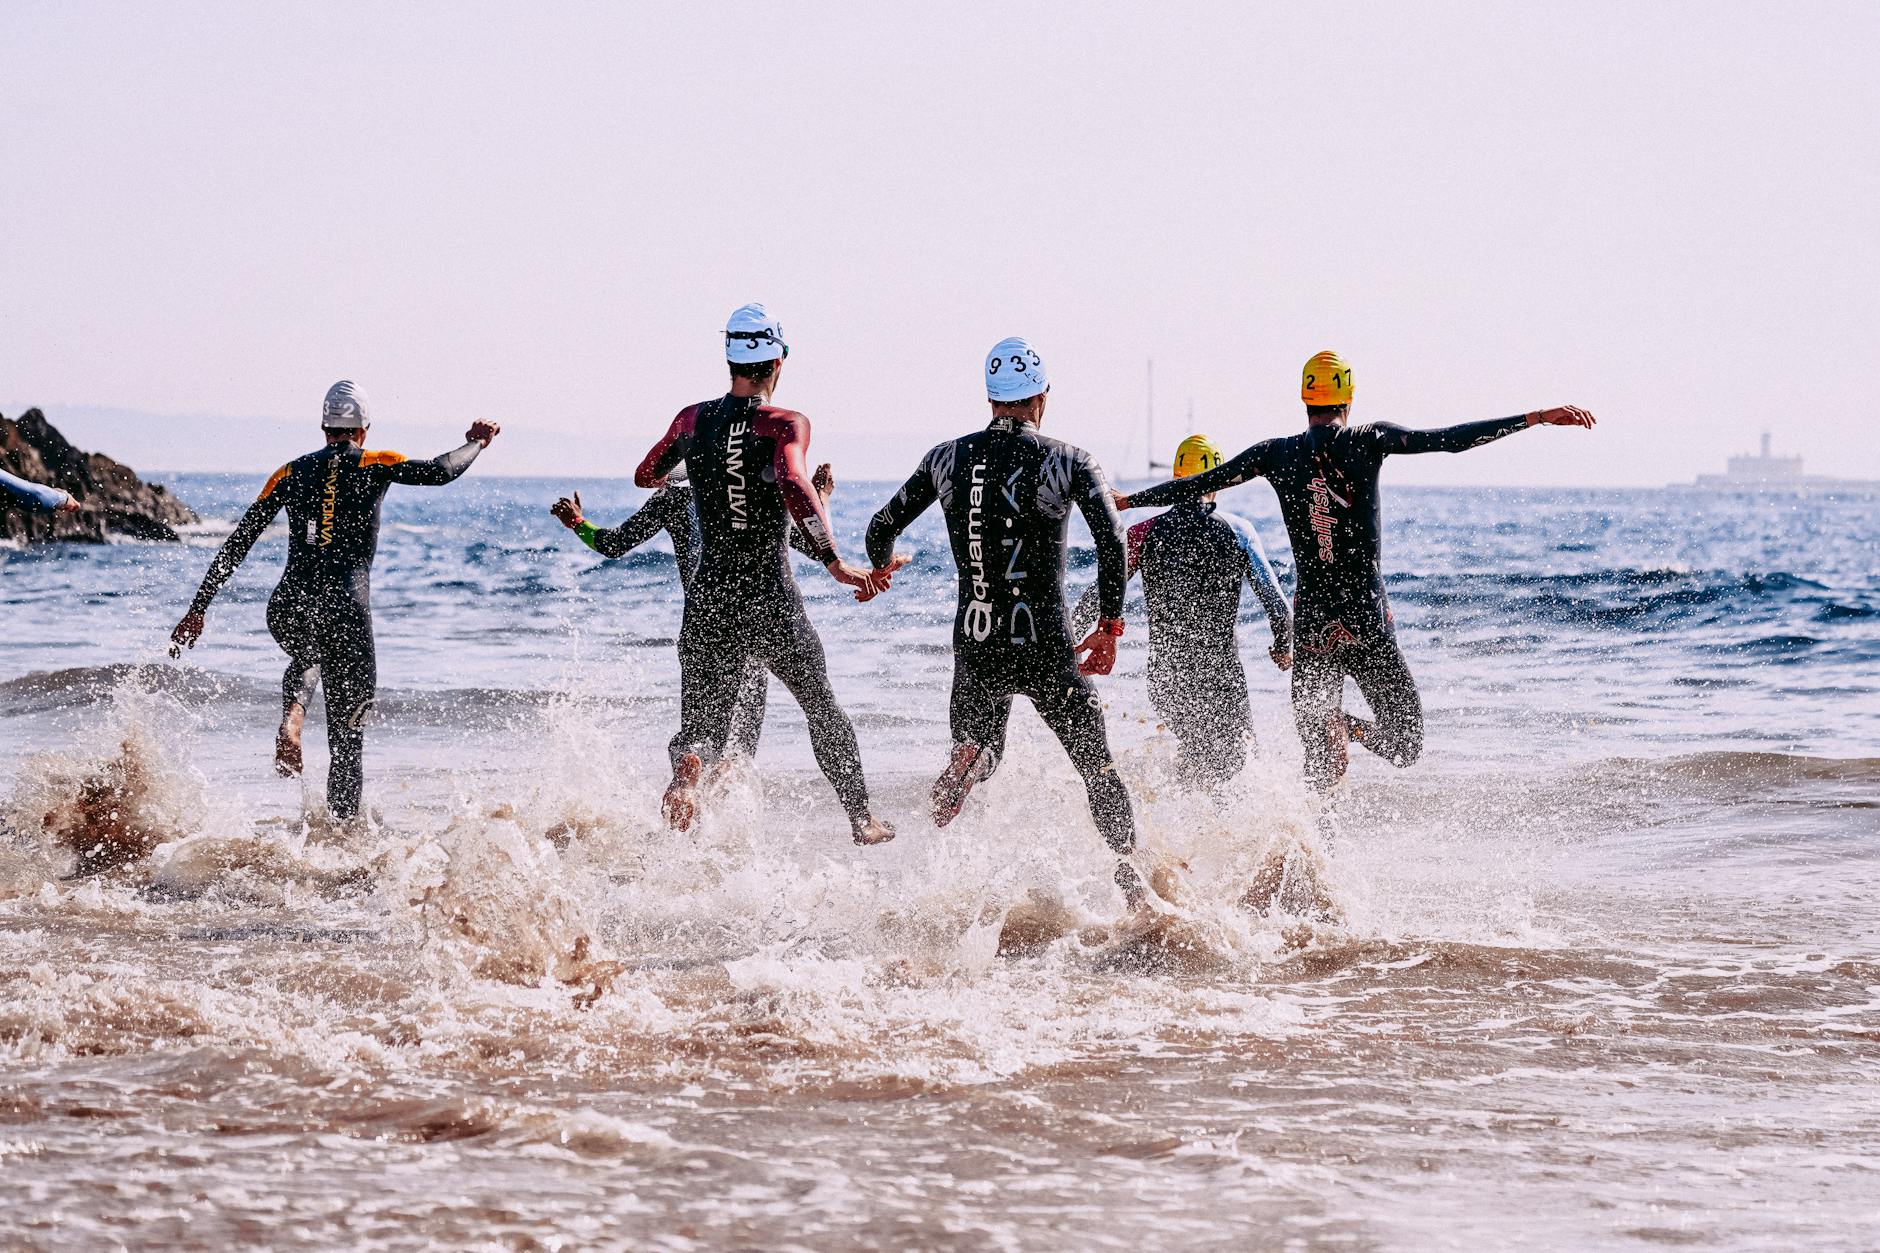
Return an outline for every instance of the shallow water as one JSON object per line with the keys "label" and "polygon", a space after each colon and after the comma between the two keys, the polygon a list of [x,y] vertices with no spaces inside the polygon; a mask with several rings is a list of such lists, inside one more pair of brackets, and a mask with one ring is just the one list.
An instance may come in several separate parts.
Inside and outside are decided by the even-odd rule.
{"label": "shallow water", "polygon": [[[1113,737],[1167,896],[1153,922],[1126,924],[1070,767],[1028,711],[1017,715],[1008,763],[945,833],[918,818],[926,784],[944,757],[950,566],[931,518],[909,537],[920,558],[881,604],[853,606],[815,570],[800,571],[896,843],[856,851],[780,689],[755,770],[728,778],[693,837],[661,830],[656,807],[676,698],[674,571],[659,552],[608,565],[571,542],[540,511],[562,485],[472,478],[447,491],[394,494],[376,580],[383,698],[367,756],[371,831],[336,832],[319,817],[323,727],[309,724],[310,790],[268,773],[280,660],[260,621],[282,543],[263,540],[184,667],[157,652],[215,543],[0,553],[0,793],[12,832],[0,849],[0,1247],[979,1248],[1869,1247],[1880,1220],[1880,669],[1880,526],[1872,502],[1620,492],[1393,492],[1386,501],[1396,614],[1429,711],[1429,751],[1408,773],[1363,759],[1321,833],[1258,621],[1242,624],[1262,744],[1231,797],[1218,803],[1176,788],[1143,691],[1139,617],[1106,693]],[[206,514],[231,518],[256,483],[184,477],[177,487]],[[888,487],[855,484],[836,498],[847,548]],[[1287,572],[1271,499],[1258,484],[1235,495]],[[1254,880],[1285,865],[1284,907],[1262,916],[1240,904]],[[580,485],[593,515],[609,519],[639,494],[604,480]],[[104,844],[122,864],[82,880],[61,877]]]}

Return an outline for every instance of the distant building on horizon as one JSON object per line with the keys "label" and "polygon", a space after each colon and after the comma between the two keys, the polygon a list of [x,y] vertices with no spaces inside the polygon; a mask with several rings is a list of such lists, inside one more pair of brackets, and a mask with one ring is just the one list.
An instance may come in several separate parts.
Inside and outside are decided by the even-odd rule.
{"label": "distant building on horizon", "polygon": [[1746,454],[1729,457],[1725,473],[1699,475],[1691,486],[1698,488],[1769,492],[1838,490],[1869,491],[1880,490],[1880,481],[1844,479],[1805,474],[1801,456],[1775,456],[1772,451],[1772,435],[1766,432],[1761,435],[1759,454]]}

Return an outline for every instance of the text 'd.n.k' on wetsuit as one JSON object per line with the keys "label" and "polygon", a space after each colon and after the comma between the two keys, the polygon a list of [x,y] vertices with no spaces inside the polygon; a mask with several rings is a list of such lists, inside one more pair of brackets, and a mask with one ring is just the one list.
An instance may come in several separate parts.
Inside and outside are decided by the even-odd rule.
{"label": "text 'd.n.k' on wetsuit", "polygon": [[1031,425],[1001,416],[984,430],[933,447],[896,496],[876,514],[867,531],[868,556],[877,569],[889,563],[896,537],[935,501],[941,504],[958,573],[958,601],[954,631],[955,669],[950,707],[954,743],[971,743],[989,755],[978,769],[981,778],[992,771],[1002,753],[1012,698],[1024,694],[1062,744],[1086,786],[1091,811],[1106,842],[1119,853],[1133,849],[1134,827],[1128,794],[1114,771],[1100,702],[1093,686],[1077,669],[1063,594],[1069,515],[1074,507],[1084,515],[1097,549],[1099,602],[1103,618],[1118,618],[1122,611],[1125,565],[1120,525],[1103,471],[1085,451],[1042,435]]}
{"label": "text 'd.n.k' on wetsuit", "polygon": [[370,571],[376,553],[383,496],[392,484],[439,486],[453,482],[472,465],[483,445],[473,441],[433,460],[409,460],[396,452],[366,451],[345,442],[304,455],[275,472],[214,558],[192,605],[192,612],[203,613],[269,525],[284,509],[288,515],[289,549],[285,571],[269,601],[267,620],[271,634],[290,658],[281,686],[284,704],[307,706],[316,690],[324,685],[330,754],[327,806],[336,818],[357,814],[363,782],[363,723],[376,689],[376,658],[370,607]]}

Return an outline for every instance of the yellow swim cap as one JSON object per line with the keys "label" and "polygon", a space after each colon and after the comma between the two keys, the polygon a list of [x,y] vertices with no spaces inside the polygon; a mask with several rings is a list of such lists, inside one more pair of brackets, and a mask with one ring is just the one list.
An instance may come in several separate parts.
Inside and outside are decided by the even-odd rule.
{"label": "yellow swim cap", "polygon": [[1209,470],[1221,464],[1223,457],[1218,448],[1204,435],[1196,434],[1185,438],[1178,447],[1173,464],[1174,477],[1183,478]]}
{"label": "yellow swim cap", "polygon": [[1305,365],[1302,372],[1301,398],[1307,405],[1328,406],[1351,403],[1353,396],[1353,378],[1351,369],[1337,353],[1328,350],[1316,354]]}

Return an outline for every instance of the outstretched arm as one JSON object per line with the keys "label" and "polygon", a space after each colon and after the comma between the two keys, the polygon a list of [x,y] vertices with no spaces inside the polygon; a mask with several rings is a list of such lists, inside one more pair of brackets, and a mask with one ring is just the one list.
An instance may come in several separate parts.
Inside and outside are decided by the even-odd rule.
{"label": "outstretched arm", "polygon": [[806,468],[806,455],[810,437],[809,419],[798,413],[789,413],[782,418],[774,432],[775,443],[774,472],[786,509],[804,544],[804,550],[824,566],[837,581],[855,589],[857,601],[869,600],[890,585],[887,572],[871,573],[843,562],[836,550],[822,498],[815,489]]}
{"label": "outstretched arm", "polygon": [[256,500],[252,503],[214,558],[186,614],[172,632],[171,656],[179,656],[182,648],[193,646],[204,629],[207,609],[223,585],[232,577],[255,543],[285,505],[285,496],[276,490],[291,475],[291,466],[284,466],[271,477]]}
{"label": "outstretched arm", "polygon": [[1098,561],[1097,586],[1100,617],[1097,628],[1074,649],[1075,654],[1090,653],[1078,668],[1085,674],[1108,675],[1114,666],[1117,639],[1123,632],[1122,608],[1127,577],[1125,546],[1121,523],[1112,494],[1100,467],[1086,455],[1079,461],[1074,484],[1078,506],[1092,534]]}
{"label": "outstretched arm", "polygon": [[656,488],[662,485],[667,474],[684,458],[686,441],[692,433],[698,406],[688,406],[675,417],[666,431],[642,460],[634,473],[635,485],[642,488]]}
{"label": "outstretched arm", "polygon": [[1267,472],[1274,441],[1263,441],[1252,446],[1220,466],[1200,474],[1172,480],[1131,494],[1119,503],[1121,507],[1134,508],[1163,506],[1199,500],[1206,495],[1239,485]]}
{"label": "outstretched arm", "polygon": [[1270,652],[1275,662],[1283,668],[1289,667],[1293,650],[1291,613],[1276,576],[1269,563],[1257,531],[1243,518],[1228,516],[1226,520],[1233,529],[1246,562],[1245,575],[1267,617],[1273,640]]}
{"label": "outstretched arm", "polygon": [[453,482],[468,470],[482,450],[488,446],[500,431],[498,424],[480,421],[473,424],[467,433],[465,445],[430,460],[410,460],[395,452],[364,452],[361,458],[361,466],[378,470],[389,482],[407,485],[440,486]]}
{"label": "outstretched arm", "polygon": [[43,510],[67,509],[76,507],[74,498],[62,489],[24,479],[0,469],[0,492]]}
{"label": "outstretched arm", "polygon": [[668,487],[659,490],[619,527],[610,529],[597,528],[585,519],[578,492],[559,500],[550,511],[589,548],[610,559],[625,555],[660,532],[685,523],[684,513],[689,509],[689,501],[681,491]]}
{"label": "outstretched arm", "polygon": [[1440,452],[1455,453],[1474,448],[1535,425],[1554,425],[1591,427],[1596,423],[1592,414],[1574,405],[1430,430],[1414,430],[1387,423],[1373,424],[1380,452],[1384,455]]}
{"label": "outstretched arm", "polygon": [[[1085,634],[1095,625],[1099,617],[1101,580],[1091,583],[1073,610],[1071,621],[1071,634],[1075,637]],[[1129,528],[1125,533],[1125,583],[1137,573],[1143,540],[1154,519],[1148,519]]]}
{"label": "outstretched arm", "polygon": [[925,511],[937,498],[934,470],[935,449],[929,451],[903,486],[872,518],[866,532],[865,545],[868,560],[875,569],[887,569],[894,558],[894,543],[907,527]]}

